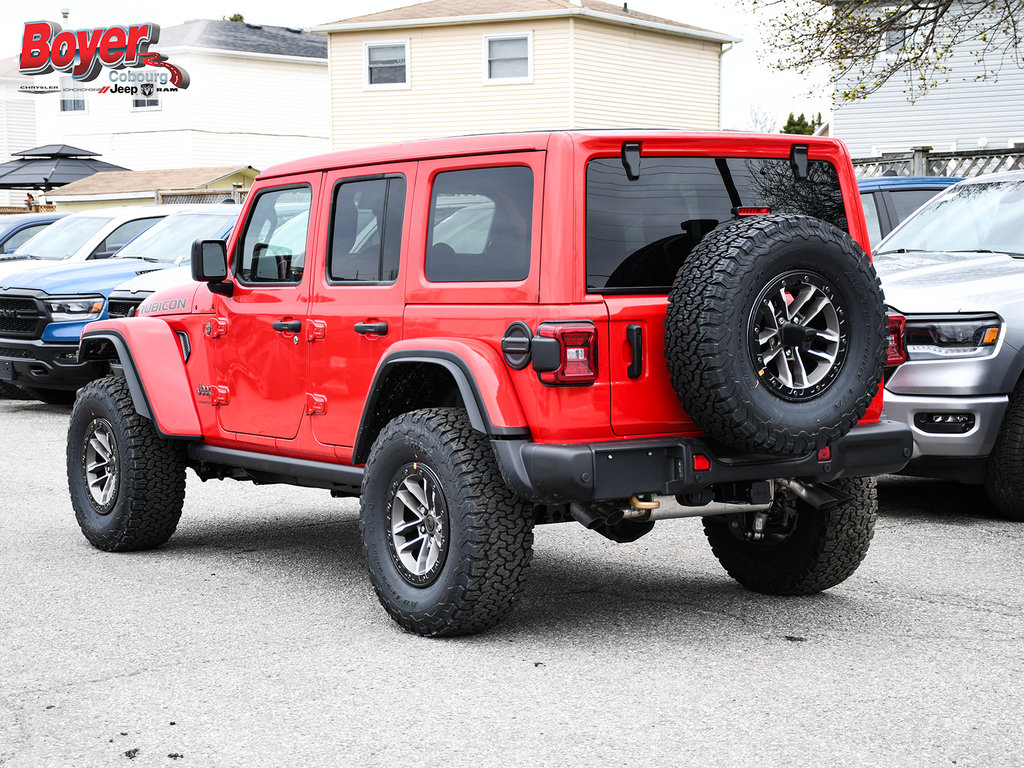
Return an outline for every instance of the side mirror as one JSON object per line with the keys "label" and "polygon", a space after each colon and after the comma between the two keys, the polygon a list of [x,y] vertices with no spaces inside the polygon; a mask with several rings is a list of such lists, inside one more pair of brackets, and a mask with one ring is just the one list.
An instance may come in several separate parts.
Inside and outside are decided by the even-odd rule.
{"label": "side mirror", "polygon": [[193,242],[191,258],[191,268],[193,279],[199,282],[207,282],[212,292],[230,296],[233,291],[234,284],[226,281],[228,277],[226,243],[222,240],[210,240],[198,239]]}

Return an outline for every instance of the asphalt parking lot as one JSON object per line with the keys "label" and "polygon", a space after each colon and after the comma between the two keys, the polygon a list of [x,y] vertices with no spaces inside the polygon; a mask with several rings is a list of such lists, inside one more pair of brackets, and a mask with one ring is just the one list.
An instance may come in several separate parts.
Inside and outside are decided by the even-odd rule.
{"label": "asphalt parking lot", "polygon": [[615,545],[575,525],[538,527],[530,581],[519,605],[497,630],[469,639],[425,640],[399,631],[376,602],[361,563],[355,501],[333,499],[324,491],[189,479],[185,513],[175,536],[160,550],[107,555],[90,547],[79,532],[67,496],[63,454],[68,409],[0,399],[0,766],[475,766],[1020,766],[1024,761],[1024,525],[999,520],[976,490],[947,483],[885,478],[879,483],[882,512],[868,559],[847,583],[814,598],[769,598],[748,593],[730,580],[714,559],[695,520],[666,521],[634,545]]}

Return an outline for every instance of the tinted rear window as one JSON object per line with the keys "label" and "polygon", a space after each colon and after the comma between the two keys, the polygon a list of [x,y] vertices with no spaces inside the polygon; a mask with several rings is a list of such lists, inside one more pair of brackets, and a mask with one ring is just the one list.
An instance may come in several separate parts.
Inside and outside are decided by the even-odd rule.
{"label": "tinted rear window", "polygon": [[606,293],[667,292],[684,259],[708,232],[722,222],[734,219],[737,207],[767,207],[774,213],[796,213],[815,216],[846,231],[847,223],[837,172],[829,162],[809,161],[807,180],[796,180],[788,159],[644,157],[640,165],[640,179],[629,181],[619,157],[595,159],[588,164],[586,236],[588,291]]}

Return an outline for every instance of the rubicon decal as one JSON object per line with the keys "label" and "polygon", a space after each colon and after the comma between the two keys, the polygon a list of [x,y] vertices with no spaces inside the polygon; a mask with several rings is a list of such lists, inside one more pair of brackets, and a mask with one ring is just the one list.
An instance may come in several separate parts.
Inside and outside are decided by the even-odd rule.
{"label": "rubicon decal", "polygon": [[64,30],[57,23],[46,21],[26,22],[19,64],[21,73],[28,75],[41,75],[56,71],[70,73],[74,79],[85,82],[95,80],[104,66],[116,70],[153,66],[165,71],[138,74],[112,71],[109,78],[113,82],[123,81],[136,82],[149,81],[164,84],[169,81],[175,87],[185,89],[189,84],[189,75],[184,70],[168,63],[166,57],[149,48],[159,40],[160,27],[152,23],[74,31]]}
{"label": "rubicon decal", "polygon": [[140,305],[135,313],[139,315],[157,314],[167,312],[174,312],[186,309],[189,303],[186,298],[180,297],[161,301],[153,302],[147,301]]}

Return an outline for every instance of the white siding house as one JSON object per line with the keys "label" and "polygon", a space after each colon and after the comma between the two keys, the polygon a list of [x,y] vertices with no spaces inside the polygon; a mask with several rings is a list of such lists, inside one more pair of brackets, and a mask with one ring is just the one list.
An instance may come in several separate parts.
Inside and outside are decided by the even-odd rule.
{"label": "white siding house", "polygon": [[[20,91],[21,87],[33,84],[33,79],[19,73],[17,56],[12,58],[0,60],[0,163],[13,159],[11,153],[36,147],[36,100],[40,97]],[[23,191],[14,191],[0,190],[0,205],[23,205],[27,194]]]}
{"label": "white siding house", "polygon": [[646,127],[717,131],[720,126],[720,63],[723,47],[736,39],[596,0],[434,0],[424,3],[321,25],[313,30],[328,33],[332,146],[337,149],[431,137],[511,130]]}
{"label": "white siding house", "polygon": [[1005,149],[1024,144],[1024,70],[1009,57],[996,78],[978,79],[985,69],[970,51],[978,46],[967,44],[955,48],[952,58],[954,71],[945,82],[911,103],[905,91],[907,87],[904,77],[897,75],[875,92],[864,99],[835,105],[831,127],[832,135],[843,140],[848,146],[854,158],[866,158],[887,153],[903,153],[917,147],[927,146],[938,152],[962,152],[979,149]]}
{"label": "white siding house", "polygon": [[[198,20],[162,30],[159,42],[150,46],[190,75],[189,88],[145,98],[121,93],[83,92],[62,98],[52,95],[38,97],[38,143],[69,143],[101,154],[103,160],[135,170],[201,166],[248,165],[259,167],[329,150],[328,93],[326,46],[321,36],[300,30],[223,21]],[[104,68],[91,86],[114,85],[109,76],[116,71]],[[58,85],[61,75],[55,74],[31,79]]]}

